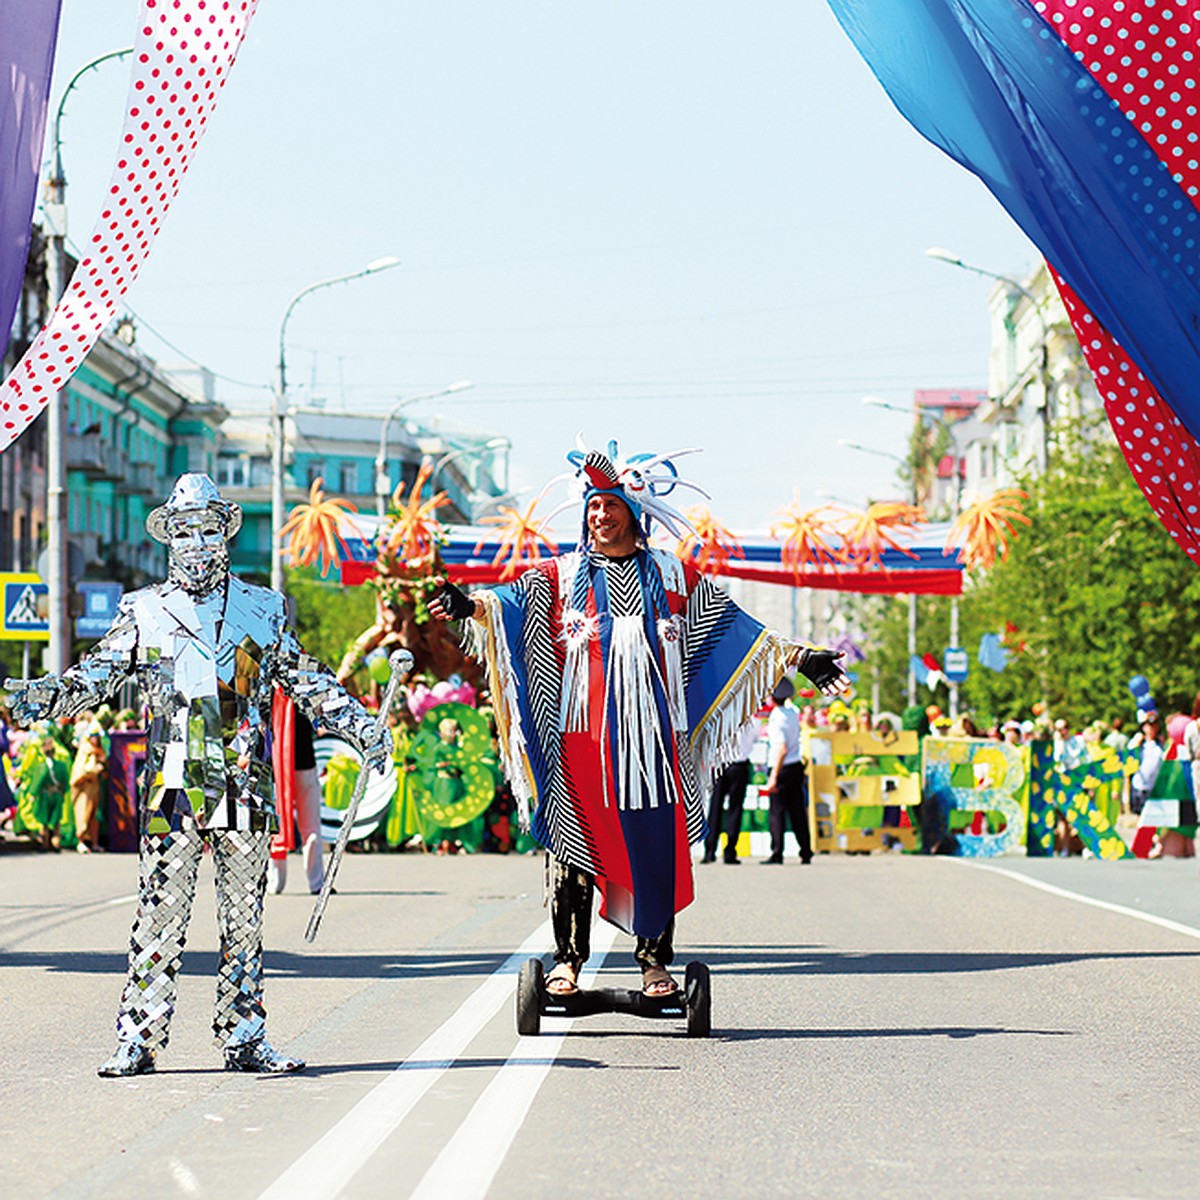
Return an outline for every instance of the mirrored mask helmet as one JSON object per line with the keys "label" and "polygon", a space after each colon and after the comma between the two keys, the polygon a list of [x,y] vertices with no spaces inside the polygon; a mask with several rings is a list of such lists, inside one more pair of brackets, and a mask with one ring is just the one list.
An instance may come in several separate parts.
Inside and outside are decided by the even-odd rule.
{"label": "mirrored mask helmet", "polygon": [[168,578],[192,594],[203,595],[221,586],[229,572],[229,553],[225,521],[221,514],[211,511],[176,513],[167,519]]}

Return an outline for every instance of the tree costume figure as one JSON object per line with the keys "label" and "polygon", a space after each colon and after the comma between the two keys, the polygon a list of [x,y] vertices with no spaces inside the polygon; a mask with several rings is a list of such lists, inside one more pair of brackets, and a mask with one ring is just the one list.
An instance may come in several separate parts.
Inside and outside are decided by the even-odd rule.
{"label": "tree costume figure", "polygon": [[703,784],[712,768],[735,755],[738,736],[782,676],[796,666],[830,695],[848,686],[833,652],[802,647],[762,627],[688,563],[645,543],[652,517],[678,537],[687,524],[662,498],[682,482],[668,456],[621,458],[614,442],[606,454],[582,449],[568,456],[585,513],[581,549],[539,563],[512,584],[466,596],[451,586],[430,605],[435,617],[471,618],[477,653],[485,665],[504,765],[517,799],[532,811],[532,834],[552,852],[551,912],[557,964],[546,981],[551,992],[570,993],[589,950],[593,882],[602,892],[601,915],[637,938],[635,953],[647,995],[670,996],[677,988],[666,969],[672,961],[674,918],[694,898],[689,844],[704,838]]}
{"label": "tree costume figure", "polygon": [[147,517],[147,532],[169,548],[168,580],[124,596],[110,632],[62,677],[7,681],[18,717],[71,716],[106,699],[128,678],[135,677],[151,717],[150,752],[139,788],[140,852],[139,902],[132,929],[127,980],[117,1012],[117,1052],[98,1069],[102,1076],[138,1075],[154,1070],[155,1053],[166,1044],[201,854],[207,842],[215,864],[220,950],[213,1029],[227,1069],[266,1073],[301,1070],[304,1062],[278,1053],[266,1040],[262,985],[262,919],[269,837],[277,823],[272,802],[269,734],[273,686],[279,685],[311,720],[356,745],[370,766],[381,766],[391,749],[377,738],[371,716],[335,680],[327,668],[304,653],[287,624],[284,597],[269,589],[249,585],[229,573],[228,542],[242,525],[242,509],[222,498],[209,476],[190,473],[179,478],[169,499]]}

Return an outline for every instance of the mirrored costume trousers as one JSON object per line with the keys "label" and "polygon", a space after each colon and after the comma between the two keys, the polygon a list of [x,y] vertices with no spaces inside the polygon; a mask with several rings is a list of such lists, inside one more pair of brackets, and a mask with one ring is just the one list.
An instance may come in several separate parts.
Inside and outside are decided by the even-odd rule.
{"label": "mirrored costume trousers", "polygon": [[219,952],[213,1031],[219,1046],[234,1047],[263,1037],[266,1016],[262,998],[262,921],[270,834],[188,828],[164,835],[143,834],[140,842],[138,906],[131,933],[127,978],[117,1015],[118,1041],[139,1041],[156,1050],[166,1045],[177,996],[179,974],[204,843],[211,845],[215,874]]}

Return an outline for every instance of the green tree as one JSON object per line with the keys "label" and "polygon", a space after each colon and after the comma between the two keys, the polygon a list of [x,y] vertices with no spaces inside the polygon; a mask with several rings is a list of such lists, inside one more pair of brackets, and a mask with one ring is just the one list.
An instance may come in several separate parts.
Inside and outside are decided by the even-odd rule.
{"label": "green tree", "polygon": [[297,634],[306,651],[334,669],[361,633],[374,619],[375,597],[371,588],[365,586],[345,587],[338,582],[321,580],[310,570],[291,569],[287,571],[286,590],[295,601]]}
{"label": "green tree", "polygon": [[[1132,717],[1135,709],[1126,684],[1133,675],[1146,675],[1162,712],[1188,711],[1200,685],[1200,631],[1195,620],[1200,609],[1200,574],[1165,531],[1138,488],[1110,435],[1093,424],[1058,430],[1050,474],[1023,482],[1031,526],[1018,529],[1007,560],[969,578],[960,605],[961,644],[972,652],[971,674],[960,690],[960,707],[983,721],[1029,718],[1038,701],[1077,727],[1095,718]],[[877,667],[883,707],[902,703],[907,666],[907,598],[860,604],[857,609],[871,657],[862,669],[863,687]],[[918,647],[939,653],[947,643],[949,598],[923,598],[919,604]],[[973,654],[983,633],[1003,633],[1013,653],[1003,673],[980,667]],[[919,702],[946,705],[946,694],[921,688]]]}

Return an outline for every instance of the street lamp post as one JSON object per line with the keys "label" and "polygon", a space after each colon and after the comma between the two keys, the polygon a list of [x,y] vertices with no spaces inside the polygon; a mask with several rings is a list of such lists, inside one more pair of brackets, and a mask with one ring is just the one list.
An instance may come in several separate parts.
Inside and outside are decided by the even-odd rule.
{"label": "street lamp post", "polygon": [[[909,592],[908,628],[908,645],[907,700],[910,707],[916,704],[917,679],[913,663],[916,655],[917,635],[917,592]],[[890,458],[903,465],[908,461],[900,455],[861,445],[847,439],[838,439],[838,444],[867,453]],[[916,507],[915,474],[911,482],[911,503]]]}
{"label": "street lamp post", "polygon": [[[491,450],[510,448],[512,444],[509,438],[502,436],[496,436],[479,445],[463,447],[449,452],[441,456],[435,463],[430,474],[430,483],[431,489],[436,490],[437,475],[451,462],[463,456],[481,455]],[[472,514],[466,514],[469,521]]]}
{"label": "street lamp post", "polygon": [[1049,351],[1050,331],[1041,300],[1031,291],[1016,279],[966,262],[950,251],[940,247],[931,247],[925,251],[927,256],[959,268],[1005,284],[1010,289],[1010,317],[1015,304],[1011,295],[1015,292],[1029,300],[1040,329],[1038,380],[1042,396],[1041,432],[1042,438],[1042,471],[1048,473],[1050,462],[1050,434],[1052,414],[1052,383],[1049,364]]}
{"label": "street lamp post", "polygon": [[[874,396],[867,396],[861,401],[865,404],[911,414],[922,418],[926,416],[943,427],[950,437],[953,450],[953,433],[951,425],[938,415],[922,408],[894,405]],[[956,595],[951,597],[949,645],[957,647],[959,634],[959,601]],[[962,494],[962,474],[955,454],[954,516],[957,516],[961,508]],[[959,690],[958,682],[947,680],[951,720],[958,716]],[[910,644],[915,647],[915,604],[910,610]],[[914,469],[912,482],[914,501],[916,496],[916,478]],[[915,652],[915,648],[910,649],[910,655]],[[915,676],[913,676],[913,686],[915,689]],[[912,675],[910,656],[910,676]]]}
{"label": "street lamp post", "polygon": [[[862,404],[886,409],[928,419],[942,428],[950,439],[951,451],[954,451],[954,434],[952,424],[936,413],[926,408],[915,406],[908,406],[892,404],[876,396],[870,395],[862,397]],[[957,455],[955,455],[954,478],[954,496],[953,507],[956,516],[961,506],[962,492],[962,474]],[[917,497],[916,478],[914,473],[912,492],[915,504]]]}
{"label": "street lamp post", "polygon": [[[70,644],[67,485],[67,430],[66,389],[56,392],[47,406],[47,496],[46,511],[49,621],[48,670],[59,675],[70,665]],[[52,172],[46,181],[43,205],[43,220],[50,242],[46,273],[49,306],[53,309],[66,288],[67,260],[65,244],[67,233],[66,183],[62,157],[61,126],[67,101],[74,87],[83,76],[107,61],[132,54],[132,46],[96,57],[78,70],[67,84],[57,107],[52,130],[54,153]]]}
{"label": "street lamp post", "polygon": [[397,414],[406,407],[419,401],[436,398],[469,389],[474,385],[469,381],[459,381],[439,390],[403,398],[398,401],[382,422],[377,456],[375,462],[375,490],[377,501],[377,513],[381,518],[385,516],[387,501],[392,489],[386,463],[387,441],[391,423]]}
{"label": "street lamp post", "polygon": [[398,266],[401,260],[391,255],[373,261],[360,270],[316,282],[300,290],[287,305],[280,327],[277,386],[273,399],[272,419],[271,560],[271,588],[281,592],[284,584],[280,531],[285,521],[284,468],[285,463],[287,378],[286,373],[286,332],[289,319],[299,302],[315,291],[338,284],[348,282]]}

